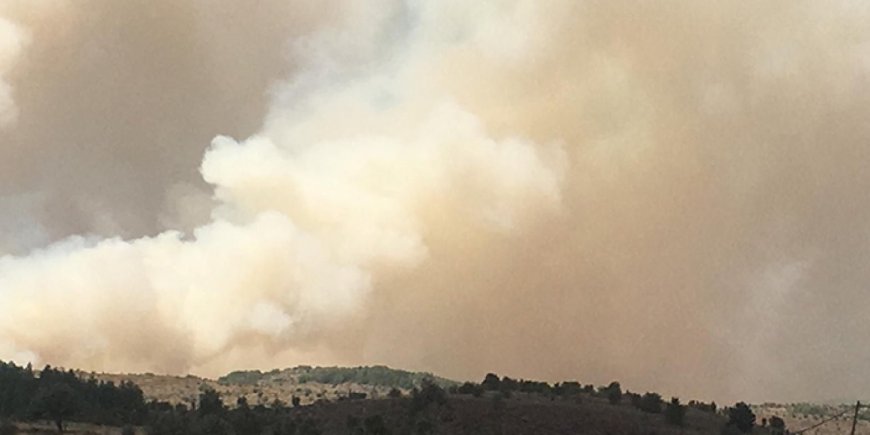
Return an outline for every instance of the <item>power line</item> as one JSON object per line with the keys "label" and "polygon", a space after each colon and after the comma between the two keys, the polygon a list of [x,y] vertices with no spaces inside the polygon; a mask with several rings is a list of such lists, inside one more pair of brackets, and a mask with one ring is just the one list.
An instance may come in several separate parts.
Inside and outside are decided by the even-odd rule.
{"label": "power line", "polygon": [[[830,417],[819,422],[811,426],[801,429],[797,431],[790,431],[791,435],[796,435],[801,434],[808,431],[816,428],[833,420],[841,417],[853,411],[851,407],[838,414]],[[852,425],[852,429],[851,434],[854,435],[856,427],[858,414],[861,408],[870,408],[870,405],[862,405],[860,401],[858,401],[855,406],[854,411],[854,415]]]}
{"label": "power line", "polygon": [[833,420],[843,416],[851,411],[851,409],[847,409],[839,414],[828,418],[818,423],[803,429],[796,431],[792,431],[789,433],[796,435],[816,428],[820,426]]}

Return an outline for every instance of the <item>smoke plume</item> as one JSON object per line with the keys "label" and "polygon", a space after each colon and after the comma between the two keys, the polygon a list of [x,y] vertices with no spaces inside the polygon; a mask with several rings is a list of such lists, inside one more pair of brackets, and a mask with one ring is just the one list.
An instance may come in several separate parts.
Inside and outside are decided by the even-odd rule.
{"label": "smoke plume", "polygon": [[0,211],[0,357],[100,370],[216,374],[241,367],[381,363],[476,380],[489,370],[517,377],[604,383],[617,379],[629,388],[716,400],[813,400],[859,396],[870,384],[863,370],[870,353],[866,344],[870,238],[870,30],[870,7],[851,1],[700,4],[696,2],[644,3],[617,1],[346,1],[318,3],[267,1],[249,9],[229,1],[205,2],[8,2],[0,14]]}

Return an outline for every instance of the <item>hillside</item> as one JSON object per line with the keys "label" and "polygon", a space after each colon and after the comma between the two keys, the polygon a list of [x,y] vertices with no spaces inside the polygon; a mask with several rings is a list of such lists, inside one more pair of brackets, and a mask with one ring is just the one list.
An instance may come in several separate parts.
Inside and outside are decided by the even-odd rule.
{"label": "hillside", "polygon": [[239,397],[244,397],[250,405],[272,405],[277,399],[285,404],[290,403],[292,397],[298,397],[304,406],[320,400],[335,401],[352,393],[365,393],[368,398],[385,397],[393,387],[405,392],[420,386],[423,379],[431,379],[444,388],[459,384],[454,381],[427,373],[399,370],[381,366],[341,367],[323,367],[299,366],[291,368],[262,372],[257,370],[232,372],[215,380],[193,376],[184,377],[149,374],[125,374],[81,373],[82,377],[93,377],[99,380],[111,381],[117,384],[125,380],[131,381],[141,388],[148,399],[187,405],[193,404],[204,389],[212,389],[218,392],[227,404],[234,404]]}

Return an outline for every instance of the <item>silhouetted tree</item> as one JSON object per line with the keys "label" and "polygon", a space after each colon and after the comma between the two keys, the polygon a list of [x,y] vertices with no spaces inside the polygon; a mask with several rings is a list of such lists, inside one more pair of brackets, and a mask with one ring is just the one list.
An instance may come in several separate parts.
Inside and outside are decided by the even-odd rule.
{"label": "silhouetted tree", "polygon": [[729,420],[727,425],[732,425],[744,433],[748,433],[752,431],[753,426],[755,425],[756,417],[749,406],[743,402],[738,402],[735,406],[728,409]]}
{"label": "silhouetted tree", "polygon": [[607,398],[609,403],[613,404],[617,404],[621,402],[622,397],[623,393],[622,394],[621,386],[619,382],[614,381],[610,383],[607,387],[603,387],[599,389],[599,393],[603,396]]}
{"label": "silhouetted tree", "polygon": [[501,379],[500,385],[498,389],[504,392],[510,392],[515,391],[519,389],[519,383],[515,380],[506,376]]}
{"label": "silhouetted tree", "polygon": [[200,393],[199,398],[199,403],[197,411],[200,416],[215,415],[222,415],[226,409],[218,392],[209,388]]}
{"label": "silhouetted tree", "polygon": [[64,423],[67,419],[75,414],[78,409],[77,399],[74,390],[68,384],[59,382],[41,386],[36,395],[33,404],[37,414],[46,416],[52,420],[60,433],[64,433]]}
{"label": "silhouetted tree", "polygon": [[783,419],[777,416],[772,416],[769,421],[771,431],[770,431],[772,435],[783,435],[785,432],[785,423]]}
{"label": "silhouetted tree", "polygon": [[485,390],[496,391],[500,389],[501,385],[501,381],[497,375],[493,373],[488,373],[481,384]]}

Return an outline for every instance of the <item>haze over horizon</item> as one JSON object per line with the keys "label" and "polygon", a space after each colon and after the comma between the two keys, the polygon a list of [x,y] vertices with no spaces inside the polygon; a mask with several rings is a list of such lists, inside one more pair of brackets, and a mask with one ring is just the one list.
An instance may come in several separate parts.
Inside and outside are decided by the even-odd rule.
{"label": "haze over horizon", "polygon": [[629,389],[720,401],[799,401],[868,397],[870,349],[870,170],[870,3],[855,1],[673,2],[488,0],[261,1],[250,5],[232,1],[0,0],[0,359],[102,371],[218,375],[237,369],[340,364],[379,364],[478,381],[486,372],[551,381],[570,379],[599,384],[618,379]]}

